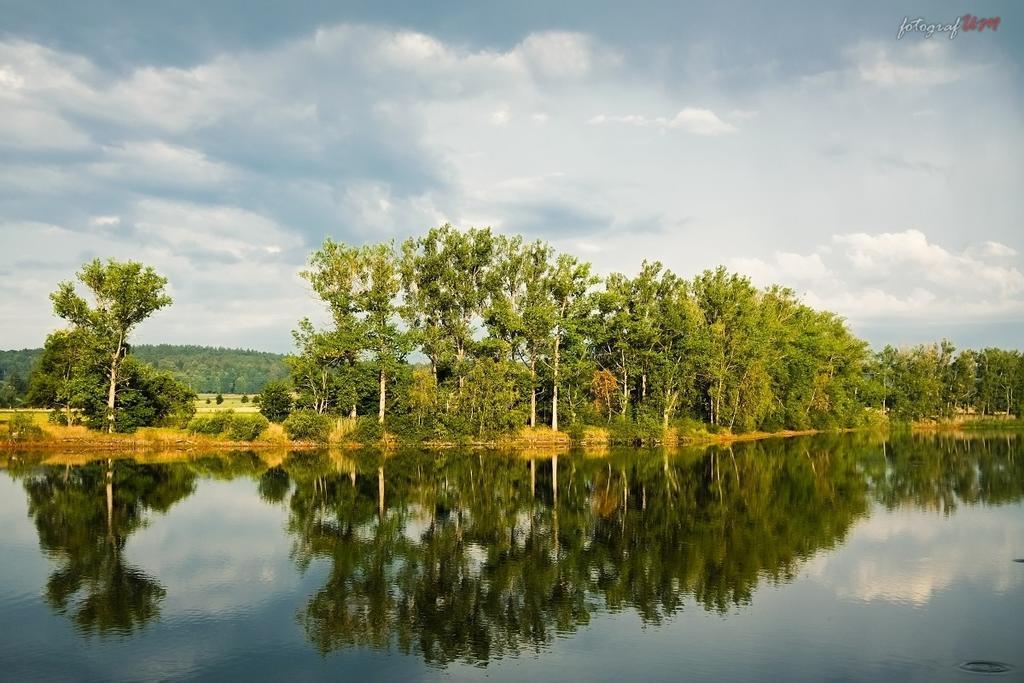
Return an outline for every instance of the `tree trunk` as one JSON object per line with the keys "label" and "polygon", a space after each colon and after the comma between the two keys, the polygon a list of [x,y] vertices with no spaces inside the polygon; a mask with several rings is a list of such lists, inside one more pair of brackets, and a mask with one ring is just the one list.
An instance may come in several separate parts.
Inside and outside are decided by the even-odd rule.
{"label": "tree trunk", "polygon": [[107,405],[108,433],[113,433],[115,426],[115,406],[118,363],[120,352],[120,346],[111,362],[109,374],[109,383]]}
{"label": "tree trunk", "polygon": [[379,518],[383,521],[384,513],[385,488],[384,475],[384,470],[383,466],[378,466],[378,508]]}
{"label": "tree trunk", "polygon": [[530,427],[532,428],[536,427],[536,402],[537,398],[536,381],[536,357],[531,355],[530,369],[531,375],[531,395],[530,418]]}
{"label": "tree trunk", "polygon": [[378,423],[383,425],[384,421],[386,405],[386,377],[383,367],[380,372],[379,387],[379,398]]}
{"label": "tree trunk", "polygon": [[560,330],[556,332],[554,344],[553,381],[552,416],[551,425],[552,431],[558,431],[558,407],[559,385],[560,341]]}
{"label": "tree trunk", "polygon": [[113,480],[112,459],[108,459],[108,468],[106,474],[106,493],[107,515],[107,525],[108,537],[112,542],[114,537],[113,532]]}

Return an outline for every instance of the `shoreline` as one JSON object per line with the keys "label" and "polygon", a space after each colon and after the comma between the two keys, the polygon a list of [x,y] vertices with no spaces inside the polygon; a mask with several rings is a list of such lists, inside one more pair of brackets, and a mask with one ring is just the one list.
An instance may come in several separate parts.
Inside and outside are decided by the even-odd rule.
{"label": "shoreline", "polygon": [[[0,453],[12,454],[22,452],[55,452],[102,455],[117,452],[143,453],[156,451],[188,453],[203,452],[353,450],[375,448],[391,451],[401,448],[417,448],[430,451],[441,451],[461,448],[507,450],[553,449],[563,451],[579,448],[637,447],[641,448],[718,446],[744,442],[869,431],[871,427],[846,428],[826,430],[783,430],[772,432],[673,434],[664,439],[615,440],[604,428],[589,428],[580,438],[574,438],[566,432],[534,431],[524,429],[517,433],[488,439],[403,441],[391,435],[382,443],[365,443],[348,440],[326,442],[294,441],[283,438],[264,438],[251,441],[238,441],[162,429],[156,434],[112,434],[92,432],[76,427],[73,434],[53,433],[55,429],[64,430],[68,428],[47,428],[42,438],[22,441],[0,440]],[[988,431],[1016,432],[1024,429],[1024,421],[1014,420],[997,421],[915,422],[907,425],[913,433],[966,433]]]}
{"label": "shoreline", "polygon": [[327,442],[295,441],[283,439],[240,441],[190,435],[183,431],[180,438],[165,434],[154,436],[131,434],[123,435],[87,432],[68,435],[47,433],[43,438],[23,441],[0,440],[0,452],[64,452],[72,454],[105,454],[116,452],[174,451],[184,453],[200,451],[270,451],[274,450],[309,451],[324,449],[354,450],[364,448],[381,448],[385,450],[400,448],[420,448],[426,450],[439,451],[457,448],[488,449],[562,449],[621,446],[650,447],[710,446],[777,438],[789,438],[827,433],[852,432],[856,429],[836,430],[786,430],[775,432],[726,433],[677,436],[662,440],[634,441],[617,441],[606,435],[602,438],[572,438],[567,432],[523,433],[487,439],[441,441],[437,440],[406,442],[392,438],[381,444],[367,444],[354,441]]}

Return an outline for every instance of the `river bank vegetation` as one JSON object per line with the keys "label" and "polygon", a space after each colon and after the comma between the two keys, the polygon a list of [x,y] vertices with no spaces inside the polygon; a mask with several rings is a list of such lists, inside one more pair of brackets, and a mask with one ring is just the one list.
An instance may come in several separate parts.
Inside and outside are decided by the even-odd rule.
{"label": "river bank vegetation", "polygon": [[131,352],[130,333],[149,315],[169,305],[165,279],[141,264],[92,261],[77,276],[92,300],[84,299],[70,281],[52,295],[55,312],[70,324],[49,336],[27,382],[26,404],[51,409],[52,422],[125,433],[147,426],[175,427],[193,434],[258,436],[274,422],[293,440],[454,442],[519,437],[527,440],[651,442],[743,433],[843,429],[885,424],[888,420],[939,421],[979,416],[1019,417],[1024,397],[1024,361],[1018,351],[995,349],[957,351],[949,342],[871,352],[838,315],[805,306],[790,289],[777,286],[759,289],[745,277],[718,267],[686,280],[655,262],[645,262],[637,274],[597,277],[589,264],[545,244],[481,229],[460,231],[446,225],[404,242],[354,246],[327,240],[311,257],[303,276],[329,315],[329,324],[318,326],[308,318],[296,321],[294,353],[286,358],[287,378],[268,371],[254,400],[263,415],[196,416],[197,395],[178,371],[154,367]]}

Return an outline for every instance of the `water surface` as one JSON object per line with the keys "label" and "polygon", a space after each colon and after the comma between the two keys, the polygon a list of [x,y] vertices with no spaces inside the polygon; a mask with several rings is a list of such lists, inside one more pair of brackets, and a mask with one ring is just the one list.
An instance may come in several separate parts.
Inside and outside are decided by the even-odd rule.
{"label": "water surface", "polygon": [[992,678],[1020,679],[1024,673],[1024,562],[1024,456],[1021,442],[1011,437],[903,437],[884,442],[860,434],[754,442],[723,449],[615,450],[600,453],[366,452],[96,459],[27,454],[8,461],[0,481],[0,678],[7,680],[411,680],[559,678],[569,680],[979,680],[961,667],[968,662],[999,662],[1013,668]]}

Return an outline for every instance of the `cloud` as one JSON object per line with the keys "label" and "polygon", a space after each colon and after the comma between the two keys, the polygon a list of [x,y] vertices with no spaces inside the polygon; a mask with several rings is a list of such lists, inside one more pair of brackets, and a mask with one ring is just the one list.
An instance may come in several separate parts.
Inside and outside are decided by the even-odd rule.
{"label": "cloud", "polygon": [[[489,23],[456,8],[375,20],[376,8],[355,21],[344,8],[300,13],[260,27],[170,15],[152,5],[125,13],[145,41],[98,43],[112,17],[99,11],[78,18],[94,27],[92,33],[51,25],[14,10],[0,46],[0,231],[9,248],[0,258],[6,286],[0,346],[37,345],[54,325],[45,294],[92,255],[146,260],[171,276],[177,303],[144,331],[194,342],[246,344],[286,350],[294,319],[319,310],[294,274],[326,235],[354,243],[404,237],[447,221],[543,237],[562,249],[589,254],[596,270],[633,272],[644,258],[656,257],[681,274],[692,274],[733,257],[759,279],[790,282],[813,300],[845,315],[941,322],[1005,321],[1016,316],[1020,209],[1013,200],[1022,177],[1019,58],[988,41],[929,47],[877,37],[875,21],[847,12],[848,35],[875,37],[851,44],[834,34],[809,36],[771,13],[768,34],[717,36],[696,29],[718,10],[690,10],[677,22],[644,20],[652,30],[641,33],[596,11]],[[931,267],[916,263],[858,268],[844,253],[857,251],[860,262],[882,263],[890,247],[831,240],[864,232],[871,237],[926,225],[927,244],[946,252]]]}
{"label": "cloud", "polygon": [[[827,70],[804,76],[803,83],[813,86],[830,86],[842,81],[857,81],[875,87],[888,89],[897,88],[927,89],[952,84],[985,71],[988,65],[965,60],[950,42],[929,40],[915,43],[911,42],[890,43],[867,41],[851,46],[844,51],[845,65],[840,68]],[[931,116],[934,112],[930,107],[914,111],[914,116]]]}
{"label": "cloud", "polygon": [[834,235],[830,245],[820,245],[810,254],[776,252],[771,259],[737,258],[730,260],[730,265],[762,284],[781,283],[798,288],[812,306],[836,311],[849,318],[862,321],[890,318],[970,318],[1024,315],[1024,275],[1018,265],[1005,263],[1005,259],[1017,252],[1006,245],[987,243],[972,245],[957,253],[932,241],[920,230],[911,229],[893,233],[854,233]]}
{"label": "cloud", "polygon": [[733,125],[722,120],[712,110],[688,107],[681,110],[672,118],[650,118],[640,115],[633,114],[623,115],[611,115],[599,114],[590,118],[587,123],[591,125],[601,125],[609,123],[622,124],[641,127],[651,126],[663,129],[680,129],[696,135],[714,136],[736,132],[737,128]]}

